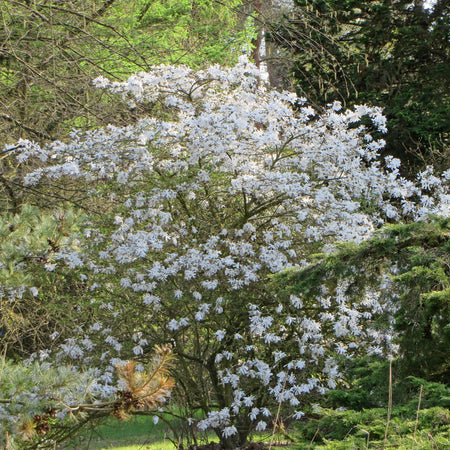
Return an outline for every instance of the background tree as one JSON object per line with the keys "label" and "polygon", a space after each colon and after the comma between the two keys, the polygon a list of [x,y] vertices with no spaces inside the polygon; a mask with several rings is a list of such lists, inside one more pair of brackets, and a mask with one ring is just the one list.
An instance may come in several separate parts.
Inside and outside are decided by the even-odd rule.
{"label": "background tree", "polygon": [[46,0],[1,0],[0,5],[0,144],[12,144],[22,137],[42,142],[61,137],[73,128],[88,128],[109,123],[124,124],[136,119],[140,112],[117,108],[117,99],[111,103],[106,92],[101,95],[92,86],[92,79],[102,74],[121,81],[136,71],[148,70],[150,66],[162,63],[185,63],[195,66],[217,63],[235,63],[245,43],[250,41],[252,30],[250,23],[241,20],[234,8],[240,5],[240,0],[233,0],[224,5],[211,0],[192,1],[97,0],[66,2]]}
{"label": "background tree", "polygon": [[314,1],[296,0],[296,16],[294,20],[286,19],[277,31],[272,33],[272,38],[295,53],[294,75],[298,91],[317,105],[322,106],[337,99],[347,105],[366,103],[382,106],[387,117],[389,132],[385,152],[403,159],[405,173],[412,175],[431,162],[445,168],[448,164],[448,126],[450,115],[448,87],[449,83],[449,8],[446,1],[437,1],[431,10],[424,9],[423,2],[395,1],[380,1],[356,2],[352,0]]}

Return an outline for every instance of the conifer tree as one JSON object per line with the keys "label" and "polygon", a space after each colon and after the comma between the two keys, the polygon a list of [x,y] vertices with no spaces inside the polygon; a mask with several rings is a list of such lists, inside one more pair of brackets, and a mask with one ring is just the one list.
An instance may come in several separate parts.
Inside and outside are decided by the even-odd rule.
{"label": "conifer tree", "polygon": [[448,88],[450,82],[449,27],[449,7],[446,1],[437,1],[432,9],[425,9],[422,1],[411,2],[404,0],[393,2],[387,0],[360,2],[352,0],[296,0],[295,20],[286,20],[272,36],[281,45],[289,48],[296,54],[294,72],[298,91],[319,106],[338,100],[348,105],[366,103],[383,107],[388,120],[389,133],[385,152],[402,158],[405,173],[413,175],[430,162],[444,167],[448,167],[448,124],[450,120],[450,102]]}

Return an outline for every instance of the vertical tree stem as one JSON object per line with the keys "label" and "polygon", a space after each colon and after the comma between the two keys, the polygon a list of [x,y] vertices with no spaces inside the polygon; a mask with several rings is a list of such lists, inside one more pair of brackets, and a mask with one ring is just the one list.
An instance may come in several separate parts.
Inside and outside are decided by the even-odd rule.
{"label": "vertical tree stem", "polygon": [[419,415],[421,403],[422,396],[423,390],[423,385],[422,383],[420,390],[418,406],[417,411],[415,426],[413,436],[413,440],[411,449],[413,450],[415,446],[415,438],[418,425]]}
{"label": "vertical tree stem", "polygon": [[278,405],[277,414],[275,419],[271,436],[271,440],[269,446],[269,450],[271,450],[272,449],[276,428],[279,418],[281,407],[282,402],[285,389],[288,377],[288,373],[287,373],[285,378]]}
{"label": "vertical tree stem", "polygon": [[389,366],[389,389],[388,410],[388,414],[386,426],[384,439],[383,448],[384,449],[386,445],[387,438],[389,426],[391,416],[392,408],[392,359],[390,359]]}

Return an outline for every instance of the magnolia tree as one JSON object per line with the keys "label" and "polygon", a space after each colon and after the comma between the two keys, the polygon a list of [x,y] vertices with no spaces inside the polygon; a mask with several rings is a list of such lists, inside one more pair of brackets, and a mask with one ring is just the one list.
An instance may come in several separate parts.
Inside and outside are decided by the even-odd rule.
{"label": "magnolia tree", "polygon": [[[307,402],[335,386],[341,376],[337,361],[344,356],[395,351],[389,324],[392,304],[370,291],[357,300],[347,297],[345,281],[332,294],[324,284],[314,301],[295,295],[279,295],[267,286],[272,274],[306,265],[312,252],[332,251],[335,241],[362,241],[387,221],[424,219],[429,214],[448,214],[450,171],[437,177],[430,167],[415,183],[400,177],[398,159],[379,160],[378,153],[384,144],[385,120],[380,109],[360,105],[347,112],[334,102],[321,117],[292,93],[272,90],[261,81],[258,69],[243,58],[236,67],[226,69],[215,66],[199,72],[185,67],[159,66],[119,84],[100,77],[94,84],[122,96],[132,108],[143,102],[153,114],[125,128],[108,127],[83,134],[74,132],[69,143],[56,142],[44,149],[25,142],[16,151],[21,160],[38,157],[43,163],[24,177],[25,185],[35,190],[49,183],[62,186],[71,178],[91,194],[85,208],[102,206],[102,215],[89,214],[77,250],[61,248],[54,263],[71,267],[86,284],[88,316],[70,338],[52,336],[61,346],[51,357],[76,359],[78,366],[95,366],[105,393],[114,391],[114,366],[129,358],[145,363],[154,345],[172,344],[177,362],[173,373],[179,405],[187,408],[186,423],[192,430],[214,429],[225,448],[236,448],[246,441],[250,433],[271,427],[278,410],[298,420]],[[385,328],[375,327],[379,316],[387,317]]]}

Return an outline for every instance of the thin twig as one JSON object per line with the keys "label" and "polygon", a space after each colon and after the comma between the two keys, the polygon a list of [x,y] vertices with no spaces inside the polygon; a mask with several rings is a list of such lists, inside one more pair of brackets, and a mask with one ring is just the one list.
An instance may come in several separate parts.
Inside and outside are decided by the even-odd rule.
{"label": "thin twig", "polygon": [[388,410],[388,414],[385,432],[383,447],[385,450],[387,439],[389,426],[391,417],[392,407],[392,359],[390,359],[389,366],[389,391]]}
{"label": "thin twig", "polygon": [[44,132],[35,129],[6,114],[2,113],[1,112],[0,117],[9,122],[11,122],[15,125],[41,138],[43,138],[48,140],[52,140],[52,137],[48,134]]}
{"label": "thin twig", "polygon": [[366,450],[369,449],[370,433],[370,432],[362,428],[360,428],[361,431],[367,434]]}
{"label": "thin twig", "polygon": [[429,432],[427,436],[429,440],[432,440],[436,447],[434,447],[438,450],[439,450],[439,447],[432,435]]}
{"label": "thin twig", "polygon": [[275,419],[271,436],[271,440],[269,446],[269,450],[271,450],[273,445],[274,437],[276,428],[279,418],[281,407],[282,402],[285,389],[288,377],[288,373],[286,373],[286,374],[282,390],[280,395],[280,399],[278,405],[277,414]]}
{"label": "thin twig", "polygon": [[319,431],[320,427],[318,427],[308,447],[308,450],[310,450],[313,443]]}
{"label": "thin twig", "polygon": [[3,355],[1,357],[0,377],[0,381],[1,381],[3,372],[6,362],[6,358],[7,344],[5,344],[4,351],[3,350]]}
{"label": "thin twig", "polygon": [[416,433],[418,425],[420,408],[421,404],[422,395],[423,391],[423,384],[422,384],[420,389],[419,400],[418,405],[416,418],[413,436],[413,440],[411,449],[413,450],[415,446],[415,441]]}

